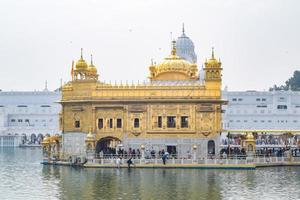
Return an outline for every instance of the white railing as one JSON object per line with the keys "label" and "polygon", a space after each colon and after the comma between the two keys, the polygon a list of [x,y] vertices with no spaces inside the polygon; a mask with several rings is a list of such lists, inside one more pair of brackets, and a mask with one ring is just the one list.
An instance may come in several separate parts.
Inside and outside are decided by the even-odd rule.
{"label": "white railing", "polygon": [[[166,165],[173,164],[180,165],[191,164],[195,164],[218,165],[233,165],[256,164],[284,164],[300,162],[300,157],[274,157],[263,156],[259,157],[244,157],[222,158],[199,158],[195,159],[185,158],[170,158],[166,160]],[[163,164],[163,160],[160,158],[143,159],[141,158],[133,158],[132,161],[135,164],[141,165],[141,164],[145,165],[149,164],[150,165]],[[117,161],[117,157],[113,157],[109,158],[104,158],[92,159],[88,160],[89,162],[90,163],[108,165],[116,165]],[[125,159],[119,159],[121,160],[121,164],[127,164],[127,158]]]}

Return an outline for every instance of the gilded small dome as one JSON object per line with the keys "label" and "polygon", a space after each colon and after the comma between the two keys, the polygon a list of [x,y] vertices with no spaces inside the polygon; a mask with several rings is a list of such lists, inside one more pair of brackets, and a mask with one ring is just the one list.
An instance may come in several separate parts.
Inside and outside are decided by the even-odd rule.
{"label": "gilded small dome", "polygon": [[216,68],[220,66],[221,66],[221,62],[217,60],[214,56],[214,50],[212,47],[212,54],[211,58],[207,61],[206,60],[205,65],[208,67],[215,68],[216,66]]}
{"label": "gilded small dome", "polygon": [[50,142],[50,137],[49,137],[46,135],[43,140],[42,143],[44,145],[51,143]]}
{"label": "gilded small dome", "polygon": [[95,65],[93,63],[93,57],[91,54],[91,63],[88,68],[88,70],[90,73],[95,75],[96,73],[97,75],[97,69]]}
{"label": "gilded small dome", "polygon": [[94,138],[94,137],[91,131],[87,134],[87,136],[85,137],[90,138]]}
{"label": "gilded small dome", "polygon": [[88,65],[85,60],[81,57],[77,62],[76,65],[76,70],[86,70],[88,67]]}
{"label": "gilded small dome", "polygon": [[83,58],[82,52],[82,48],[81,50],[81,55],[80,59],[76,62],[76,70],[86,70],[88,68],[88,64],[86,62]]}
{"label": "gilded small dome", "polygon": [[209,66],[215,66],[219,64],[219,62],[214,58],[212,58],[208,60],[207,63]]}
{"label": "gilded small dome", "polygon": [[85,141],[94,141],[95,139],[94,135],[92,134],[91,129],[88,134],[86,136]]}
{"label": "gilded small dome", "polygon": [[247,133],[246,139],[249,140],[253,140],[254,138],[253,134],[251,133]]}
{"label": "gilded small dome", "polygon": [[88,71],[93,74],[97,74],[97,69],[95,65],[91,64],[90,66],[89,64]]}

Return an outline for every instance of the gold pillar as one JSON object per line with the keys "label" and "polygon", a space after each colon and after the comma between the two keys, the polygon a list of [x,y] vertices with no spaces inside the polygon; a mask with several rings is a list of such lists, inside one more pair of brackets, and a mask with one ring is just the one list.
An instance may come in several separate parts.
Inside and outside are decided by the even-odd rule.
{"label": "gold pillar", "polygon": [[50,138],[47,136],[46,135],[42,142],[41,145],[42,143],[43,154],[43,156],[45,159],[46,157],[49,162],[50,160],[51,149],[50,142]]}
{"label": "gold pillar", "polygon": [[254,134],[249,132],[247,133],[246,134],[246,138],[243,142],[243,147],[245,148],[247,155],[252,154],[252,156],[255,152],[256,148],[256,144],[255,139],[253,135]]}

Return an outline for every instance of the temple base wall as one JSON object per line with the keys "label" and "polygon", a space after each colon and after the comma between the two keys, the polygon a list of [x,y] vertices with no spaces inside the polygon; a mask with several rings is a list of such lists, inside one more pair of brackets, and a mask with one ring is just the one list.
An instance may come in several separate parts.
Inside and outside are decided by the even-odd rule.
{"label": "temple base wall", "polygon": [[85,142],[86,133],[78,132],[69,132],[67,133],[63,133],[62,136],[62,145],[63,153],[65,156],[68,155],[86,155]]}

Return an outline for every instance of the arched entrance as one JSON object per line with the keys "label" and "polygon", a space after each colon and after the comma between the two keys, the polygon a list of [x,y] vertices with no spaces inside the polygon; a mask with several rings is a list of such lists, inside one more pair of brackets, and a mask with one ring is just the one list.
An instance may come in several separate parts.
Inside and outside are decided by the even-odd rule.
{"label": "arched entrance", "polygon": [[35,143],[37,138],[37,137],[34,133],[32,134],[31,135],[31,143]]}
{"label": "arched entrance", "polygon": [[43,141],[43,137],[44,138],[42,134],[40,134],[42,133],[38,134],[37,139],[37,140],[39,144]]}
{"label": "arched entrance", "polygon": [[23,133],[22,136],[22,144],[25,144],[27,140],[27,137],[25,133]]}
{"label": "arched entrance", "polygon": [[215,155],[215,142],[213,140],[209,140],[208,143],[208,149],[207,147],[208,151],[208,155]]}
{"label": "arched entrance", "polygon": [[121,140],[117,138],[113,137],[104,137],[106,138],[101,138],[98,142],[97,140],[96,148],[96,152],[97,154],[101,152],[101,154],[106,155],[116,154],[116,151],[117,145],[121,143]]}

